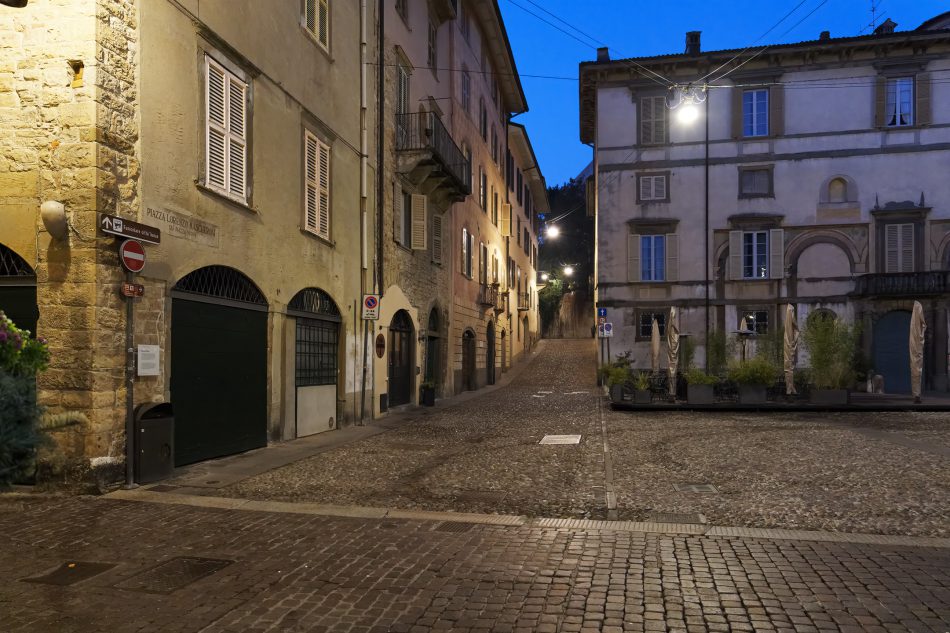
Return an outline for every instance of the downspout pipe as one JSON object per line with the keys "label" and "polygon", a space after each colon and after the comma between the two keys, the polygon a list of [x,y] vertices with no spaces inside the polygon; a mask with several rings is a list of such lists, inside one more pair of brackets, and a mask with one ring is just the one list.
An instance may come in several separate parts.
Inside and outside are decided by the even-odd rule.
{"label": "downspout pipe", "polygon": [[378,116],[377,127],[377,223],[376,246],[376,291],[381,296],[383,292],[384,274],[383,241],[384,213],[384,172],[385,138],[385,44],[384,36],[385,32],[385,16],[386,4],[385,0],[378,0],[378,62],[377,66],[378,78],[377,111]]}

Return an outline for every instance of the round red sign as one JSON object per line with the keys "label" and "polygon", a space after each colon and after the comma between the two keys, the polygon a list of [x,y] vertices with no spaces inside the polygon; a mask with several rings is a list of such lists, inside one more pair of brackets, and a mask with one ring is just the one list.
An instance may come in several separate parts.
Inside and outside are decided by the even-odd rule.
{"label": "round red sign", "polygon": [[136,240],[130,239],[123,241],[119,249],[119,256],[123,266],[130,272],[137,273],[143,269],[146,261],[144,247]]}

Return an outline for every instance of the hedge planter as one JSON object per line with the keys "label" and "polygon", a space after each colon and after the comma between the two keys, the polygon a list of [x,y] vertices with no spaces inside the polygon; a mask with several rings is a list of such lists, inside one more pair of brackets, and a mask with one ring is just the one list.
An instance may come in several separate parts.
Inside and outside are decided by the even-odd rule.
{"label": "hedge planter", "polygon": [[652,395],[650,390],[636,390],[634,393],[634,400],[635,404],[652,404]]}
{"label": "hedge planter", "polygon": [[766,386],[762,385],[744,384],[740,384],[738,388],[740,404],[752,404],[754,405],[766,403]]}
{"label": "hedge planter", "polygon": [[610,386],[609,390],[610,400],[613,402],[619,403],[623,401],[623,385],[617,384]]}
{"label": "hedge planter", "polygon": [[810,403],[815,405],[830,406],[836,406],[847,405],[849,402],[849,391],[845,389],[814,389],[810,391],[809,399]]}
{"label": "hedge planter", "polygon": [[687,388],[687,402],[691,405],[706,405],[713,404],[715,400],[714,385],[690,384]]}

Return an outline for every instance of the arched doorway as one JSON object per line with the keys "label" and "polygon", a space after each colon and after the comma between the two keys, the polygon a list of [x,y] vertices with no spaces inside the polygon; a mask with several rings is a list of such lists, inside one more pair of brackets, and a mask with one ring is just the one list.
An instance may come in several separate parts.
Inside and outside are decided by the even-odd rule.
{"label": "arched doorway", "polygon": [[425,380],[435,385],[437,392],[441,384],[442,368],[440,349],[440,338],[441,327],[438,308],[433,307],[429,315],[426,334],[426,353]]}
{"label": "arched doorway", "polygon": [[265,446],[267,442],[267,301],[257,286],[241,272],[225,266],[209,266],[194,271],[181,279],[172,290],[171,368],[170,387],[175,416],[175,465],[179,466]]}
{"label": "arched doorway", "polygon": [[389,362],[388,373],[389,383],[388,394],[389,406],[408,404],[411,400],[414,366],[413,334],[414,330],[411,318],[405,310],[400,310],[394,316],[390,324],[389,349]]}
{"label": "arched doorway", "polygon": [[886,313],[874,324],[873,345],[873,366],[876,373],[884,377],[884,388],[887,393],[911,393],[909,359],[909,336],[911,317],[911,312],[899,310]]}
{"label": "arched doorway", "polygon": [[526,351],[530,345],[530,336],[528,328],[528,318],[524,317],[522,320],[522,339],[523,347]]}
{"label": "arched doorway", "polygon": [[501,349],[501,371],[504,373],[507,369],[507,347],[506,332],[503,328],[500,333]]}
{"label": "arched doorway", "polygon": [[471,330],[467,330],[463,333],[462,348],[462,390],[472,390],[476,389],[475,378],[476,355],[475,333]]}
{"label": "arched doorway", "polygon": [[486,336],[487,340],[486,347],[486,382],[490,385],[495,384],[495,328],[493,322],[489,322],[487,328]]}
{"label": "arched doorway", "polygon": [[341,319],[340,311],[328,293],[316,288],[307,288],[296,294],[288,305],[287,315],[295,319],[295,431],[298,438],[330,430],[336,428],[337,404],[337,389],[339,374],[339,334]]}
{"label": "arched doorway", "polygon": [[37,304],[36,276],[33,268],[20,256],[11,249],[0,243],[0,309],[18,328],[28,330],[35,338],[39,314]]}

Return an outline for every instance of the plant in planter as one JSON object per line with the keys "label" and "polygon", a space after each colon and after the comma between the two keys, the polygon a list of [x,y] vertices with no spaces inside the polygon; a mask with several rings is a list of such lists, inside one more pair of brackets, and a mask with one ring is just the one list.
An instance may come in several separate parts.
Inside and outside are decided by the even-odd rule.
{"label": "plant in planter", "polygon": [[420,401],[423,406],[434,406],[435,402],[435,382],[428,380],[421,382],[420,389]]}
{"label": "plant in planter", "polygon": [[719,378],[707,374],[698,369],[692,369],[687,372],[685,376],[687,383],[687,403],[697,405],[711,404],[715,402],[714,386],[719,382]]}
{"label": "plant in planter", "polygon": [[810,400],[813,404],[832,405],[843,405],[849,402],[849,389],[853,387],[856,377],[855,365],[859,331],[857,326],[845,323],[836,318],[819,312],[812,315],[807,320],[802,336],[805,346],[809,353],[813,388],[810,393]]}
{"label": "plant in planter", "polygon": [[650,389],[650,374],[644,371],[638,373],[632,377],[632,385],[634,389],[634,402],[637,404],[650,404],[652,401],[652,395]]}
{"label": "plant in planter", "polygon": [[620,402],[623,400],[623,386],[632,381],[632,376],[628,366],[608,365],[605,374],[605,381],[609,389],[611,401]]}
{"label": "plant in planter", "polygon": [[764,356],[756,356],[750,359],[733,364],[728,371],[728,378],[739,386],[739,403],[744,404],[762,404],[766,402],[766,390],[768,386],[774,383],[779,369],[774,363]]}

